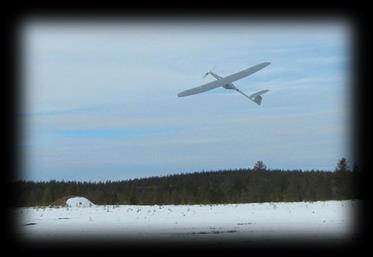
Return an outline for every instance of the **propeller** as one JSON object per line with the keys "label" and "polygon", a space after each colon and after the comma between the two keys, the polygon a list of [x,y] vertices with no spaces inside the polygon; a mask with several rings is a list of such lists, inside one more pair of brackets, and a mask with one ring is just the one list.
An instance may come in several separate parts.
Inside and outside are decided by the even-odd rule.
{"label": "propeller", "polygon": [[202,79],[203,79],[211,72],[207,72],[203,75]]}
{"label": "propeller", "polygon": [[216,68],[216,64],[215,67],[214,65],[212,69],[209,69],[211,70],[207,72],[203,75],[202,79],[203,79],[208,75],[209,75],[211,71],[212,71]]}

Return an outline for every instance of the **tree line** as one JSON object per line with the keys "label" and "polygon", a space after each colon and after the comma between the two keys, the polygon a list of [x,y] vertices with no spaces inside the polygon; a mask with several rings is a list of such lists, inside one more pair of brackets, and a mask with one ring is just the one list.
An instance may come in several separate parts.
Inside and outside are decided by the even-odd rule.
{"label": "tree line", "polygon": [[354,187],[360,173],[357,167],[349,168],[346,159],[342,158],[338,163],[335,171],[310,170],[312,171],[267,169],[264,163],[259,160],[252,169],[242,169],[198,172],[157,177],[153,177],[120,181],[92,182],[60,181],[37,182],[31,181],[15,181],[16,193],[16,206],[44,206],[57,205],[59,199],[69,196],[82,196],[87,198],[95,204],[101,205],[132,204],[146,205],[179,204],[210,204],[233,203],[274,202],[308,201],[339,200],[354,199],[358,198],[357,191]]}

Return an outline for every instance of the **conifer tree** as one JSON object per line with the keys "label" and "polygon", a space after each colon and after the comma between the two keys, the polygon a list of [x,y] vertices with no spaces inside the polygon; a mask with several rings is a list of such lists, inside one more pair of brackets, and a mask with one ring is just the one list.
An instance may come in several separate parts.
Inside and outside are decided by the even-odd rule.
{"label": "conifer tree", "polygon": [[263,161],[257,161],[253,168],[254,171],[266,171],[267,168]]}
{"label": "conifer tree", "polygon": [[342,158],[338,161],[337,166],[335,170],[337,172],[345,172],[349,171],[349,167],[348,164],[347,159],[343,157],[344,158]]}

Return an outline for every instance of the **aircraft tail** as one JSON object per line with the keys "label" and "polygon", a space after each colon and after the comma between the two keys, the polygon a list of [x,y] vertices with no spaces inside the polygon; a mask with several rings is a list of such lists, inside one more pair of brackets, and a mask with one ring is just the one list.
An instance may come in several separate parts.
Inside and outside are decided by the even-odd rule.
{"label": "aircraft tail", "polygon": [[256,104],[261,105],[262,100],[262,98],[263,100],[262,95],[265,93],[269,91],[269,90],[265,89],[267,90],[262,90],[253,94],[249,96],[244,93],[237,88],[235,86],[234,89],[249,99],[256,103]]}
{"label": "aircraft tail", "polygon": [[254,102],[259,105],[261,105],[262,99],[263,99],[262,95],[270,90],[262,90],[260,91],[255,93],[249,96],[248,98]]}

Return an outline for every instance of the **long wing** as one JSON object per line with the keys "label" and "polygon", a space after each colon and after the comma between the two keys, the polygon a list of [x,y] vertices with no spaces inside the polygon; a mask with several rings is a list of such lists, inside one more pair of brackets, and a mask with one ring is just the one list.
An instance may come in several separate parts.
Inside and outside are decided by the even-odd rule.
{"label": "long wing", "polygon": [[196,94],[204,92],[224,85],[227,84],[221,79],[197,87],[183,91],[177,95],[179,96],[177,97],[182,97]]}
{"label": "long wing", "polygon": [[180,97],[192,95],[200,93],[228,84],[245,77],[250,75],[262,69],[270,64],[270,62],[264,62],[241,71],[225,77],[212,82],[187,90],[184,91],[178,94],[178,97]]}

